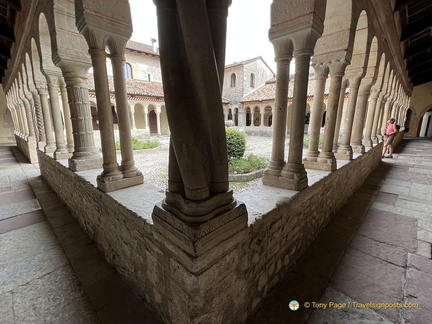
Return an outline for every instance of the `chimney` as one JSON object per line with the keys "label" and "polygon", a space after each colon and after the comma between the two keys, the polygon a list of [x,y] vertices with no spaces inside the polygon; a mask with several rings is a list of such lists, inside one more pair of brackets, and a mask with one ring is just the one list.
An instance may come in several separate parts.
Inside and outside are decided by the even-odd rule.
{"label": "chimney", "polygon": [[153,38],[151,38],[152,46],[152,50],[153,52],[157,52],[156,45],[157,40]]}

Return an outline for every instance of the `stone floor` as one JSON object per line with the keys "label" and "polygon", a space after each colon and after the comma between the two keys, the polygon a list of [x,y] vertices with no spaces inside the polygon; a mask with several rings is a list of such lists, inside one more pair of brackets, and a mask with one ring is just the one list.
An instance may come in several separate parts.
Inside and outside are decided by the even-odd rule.
{"label": "stone floor", "polygon": [[[306,255],[299,260],[282,284],[275,290],[257,314],[250,319],[250,323],[307,323],[311,324],[326,323],[432,323],[432,309],[432,140],[418,139],[405,139],[397,149],[393,159],[384,159],[379,167],[341,210],[314,242]],[[292,312],[288,306],[291,300],[298,300],[300,308]]]}
{"label": "stone floor", "polygon": [[[308,323],[428,323],[432,315],[432,267],[431,254],[432,232],[432,140],[409,139],[403,142],[392,159],[385,159],[378,170],[371,176],[312,245],[308,253],[302,258],[268,299],[257,314],[250,318],[249,323],[302,323],[309,319]],[[100,257],[95,247],[80,229],[66,209],[41,179],[36,165],[28,164],[16,147],[0,147],[0,323],[150,323],[159,323],[120,277]],[[417,303],[419,308],[394,308],[398,305],[360,307],[367,303]],[[301,308],[294,312],[288,309],[290,300],[298,300]],[[248,149],[262,152],[269,147],[257,143]],[[327,309],[319,309],[317,303]],[[307,309],[305,302],[312,304]]]}
{"label": "stone floor", "polygon": [[110,323],[114,324],[159,323],[123,280],[100,256],[94,245],[86,236],[66,209],[41,178],[37,166],[29,164],[16,147],[0,146],[0,324],[29,324],[50,323],[75,324]]}

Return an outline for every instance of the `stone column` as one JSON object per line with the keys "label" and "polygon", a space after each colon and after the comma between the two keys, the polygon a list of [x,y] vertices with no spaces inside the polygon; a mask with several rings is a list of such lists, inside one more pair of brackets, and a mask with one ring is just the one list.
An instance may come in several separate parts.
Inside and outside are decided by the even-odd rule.
{"label": "stone column", "polygon": [[354,152],[363,154],[366,151],[362,143],[363,135],[363,130],[365,122],[365,117],[367,112],[368,100],[370,93],[370,85],[362,86],[360,89],[354,116],[353,125],[350,144]]}
{"label": "stone column", "polygon": [[366,122],[365,127],[365,132],[364,137],[362,141],[362,144],[366,147],[372,147],[373,145],[372,137],[371,136],[373,128],[373,122],[375,117],[375,113],[377,108],[377,103],[379,95],[379,91],[375,89],[376,90],[372,90],[368,107]]}
{"label": "stone column", "polygon": [[[129,108],[127,94],[125,73],[124,72],[124,63],[125,61],[123,53],[116,53],[111,55],[111,59],[113,68],[114,84],[115,89],[118,120],[119,133],[122,159],[121,168],[124,178],[128,178],[129,183],[128,186],[143,183],[143,175],[135,166],[132,144],[129,114]],[[133,178],[135,178],[135,182],[133,184]]]}
{"label": "stone column", "polygon": [[353,155],[352,148],[350,144],[353,123],[359,87],[362,77],[355,77],[350,80],[350,88],[347,108],[344,120],[344,130],[343,134],[342,143],[338,148],[336,155],[335,153],[336,158],[344,160],[351,160]]}
{"label": "stone column", "polygon": [[294,52],[296,71],[294,83],[293,104],[293,108],[290,137],[288,160],[283,169],[281,175],[285,179],[283,179],[286,189],[295,190],[302,190],[308,186],[307,174],[302,161],[304,130],[304,118],[306,111],[306,107],[308,80],[309,75],[310,59],[313,54],[313,50],[301,49]]}
{"label": "stone column", "polygon": [[264,119],[265,113],[265,107],[260,107],[260,111],[261,117],[260,126],[263,127],[264,127],[265,123]]}
{"label": "stone column", "polygon": [[50,110],[50,106],[48,98],[48,93],[46,84],[40,83],[36,85],[36,88],[40,97],[42,109],[46,139],[46,144],[44,148],[45,153],[53,153],[56,148],[55,141],[53,135],[53,130],[51,114]]}
{"label": "stone column", "polygon": [[339,138],[341,125],[342,117],[344,113],[345,94],[348,83],[348,79],[342,79],[342,83],[341,88],[338,104],[337,114],[336,121],[334,136],[333,141],[333,152],[337,152],[337,150],[339,146]]}
{"label": "stone column", "polygon": [[390,118],[389,115],[391,109],[392,103],[392,101],[390,97],[388,98],[387,98],[385,102],[384,107],[383,113],[381,119],[381,135],[384,134],[387,124],[387,120]]}
{"label": "stone column", "polygon": [[35,107],[35,111],[37,123],[37,127],[38,135],[37,133],[38,141],[41,142],[46,142],[46,139],[45,130],[42,112],[42,106],[40,97],[36,89],[33,87],[31,91],[32,96]]}
{"label": "stone column", "polygon": [[98,149],[95,145],[89,96],[87,78],[88,64],[82,65],[72,63],[61,65],[64,80],[66,84],[66,88],[68,100],[68,105],[70,109],[70,117],[72,128],[74,148],[72,157],[68,161],[69,168],[74,171],[81,171],[91,169],[102,168],[102,160]]}
{"label": "stone column", "polygon": [[61,159],[65,159],[71,157],[71,155],[68,150],[64,135],[62,119],[60,111],[59,96],[58,77],[53,75],[47,75],[48,89],[50,97],[51,109],[52,118],[54,126],[54,131],[56,143],[56,149],[54,153],[54,157],[56,160]]}
{"label": "stone column", "polygon": [[135,115],[135,107],[131,107],[130,112],[130,116],[131,128],[132,130],[136,130]]}
{"label": "stone column", "polygon": [[238,127],[245,127],[246,125],[246,118],[245,114],[244,107],[243,105],[239,105],[238,108]]}
{"label": "stone column", "polygon": [[289,74],[290,63],[292,58],[291,54],[286,54],[283,56],[276,57],[277,65],[276,83],[275,106],[273,120],[272,154],[268,167],[264,173],[263,180],[263,184],[277,186],[277,182],[278,178],[281,174],[282,169],[285,163],[285,143],[287,120],[287,100],[288,96]]}
{"label": "stone column", "polygon": [[97,102],[98,115],[100,124],[100,133],[102,146],[103,166],[103,171],[97,178],[97,182],[98,188],[105,192],[107,192],[119,189],[114,183],[124,177],[117,162],[113,124],[112,111],[111,107],[107,72],[106,67],[106,60],[107,54],[103,49],[91,48],[89,51],[91,58],[94,71],[94,79]]}
{"label": "stone column", "polygon": [[343,107],[340,104],[340,98],[345,98],[340,94],[345,92],[342,86],[342,80],[346,66],[349,64],[345,61],[340,62],[334,62],[329,66],[331,79],[328,99],[323,144],[322,149],[317,158],[318,165],[318,169],[328,171],[334,171],[337,166],[335,157],[333,151],[334,138],[336,131],[337,118],[340,114]]}
{"label": "stone column", "polygon": [[309,128],[309,144],[308,151],[304,160],[303,161],[306,168],[311,168],[315,170],[317,162],[317,158],[319,154],[319,141],[321,125],[323,110],[323,105],[325,86],[328,75],[329,69],[327,65],[319,64],[314,64],[313,66],[315,70],[315,78],[314,99],[310,115]]}
{"label": "stone column", "polygon": [[26,110],[23,102],[19,99],[17,103],[18,109],[19,114],[22,126],[22,131],[23,139],[24,137],[26,140],[29,135],[29,129],[28,122],[25,110]]}
{"label": "stone column", "polygon": [[143,112],[145,120],[145,129],[149,131],[149,135],[150,133],[150,127],[149,114],[148,107],[144,107],[143,110]]}
{"label": "stone column", "polygon": [[384,93],[385,92],[381,91],[378,97],[377,101],[374,115],[373,120],[371,135],[371,140],[373,144],[378,144],[379,142],[377,135],[377,132],[379,123],[380,115],[382,111]]}
{"label": "stone column", "polygon": [[429,116],[430,118],[431,114],[432,113],[426,112],[422,118],[422,122],[419,134],[419,137],[426,137],[426,132],[428,124]]}
{"label": "stone column", "polygon": [[74,144],[73,133],[71,117],[70,109],[68,101],[68,97],[65,83],[61,82],[60,86],[60,90],[62,103],[64,118],[64,120],[66,131],[67,148],[70,153],[73,153],[74,149]]}

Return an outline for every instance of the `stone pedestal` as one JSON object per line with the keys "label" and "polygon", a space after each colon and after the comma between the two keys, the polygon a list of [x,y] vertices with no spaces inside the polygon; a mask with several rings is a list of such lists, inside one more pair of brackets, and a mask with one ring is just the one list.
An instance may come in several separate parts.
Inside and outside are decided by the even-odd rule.
{"label": "stone pedestal", "polygon": [[106,192],[110,192],[125,188],[136,185],[142,184],[144,180],[142,173],[140,176],[136,176],[131,178],[126,178],[116,179],[116,178],[112,180],[106,177],[102,177],[100,174],[97,178],[97,186],[101,191]]}
{"label": "stone pedestal", "polygon": [[160,262],[169,264],[171,271],[164,274],[166,289],[161,299],[169,314],[180,323],[208,323],[225,322],[229,319],[239,319],[231,296],[236,296],[238,292],[246,290],[246,282],[242,280],[239,269],[241,253],[240,246],[247,236],[247,212],[244,204],[236,202],[236,207],[226,212],[222,213],[203,223],[193,223],[186,222],[165,209],[160,202],[155,206],[152,217],[155,225],[155,235],[164,245],[161,249]]}

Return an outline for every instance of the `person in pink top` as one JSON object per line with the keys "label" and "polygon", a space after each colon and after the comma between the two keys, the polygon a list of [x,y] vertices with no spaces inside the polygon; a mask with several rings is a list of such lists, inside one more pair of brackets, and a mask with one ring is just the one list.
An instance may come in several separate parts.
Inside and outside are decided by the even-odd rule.
{"label": "person in pink top", "polygon": [[[392,143],[396,135],[397,131],[394,118],[391,118],[387,120],[387,126],[384,134],[385,140],[385,141],[382,154],[382,158],[393,158],[392,152],[393,153]],[[385,154],[388,148],[389,155],[385,155]]]}

